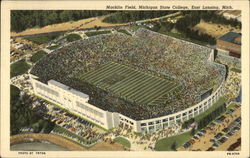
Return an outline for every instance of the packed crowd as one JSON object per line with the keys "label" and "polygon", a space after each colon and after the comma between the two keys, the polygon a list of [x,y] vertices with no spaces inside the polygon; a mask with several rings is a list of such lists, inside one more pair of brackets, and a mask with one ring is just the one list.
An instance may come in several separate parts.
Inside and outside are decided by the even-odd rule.
{"label": "packed crowd", "polygon": [[[138,29],[134,36],[129,36],[120,33],[116,33],[105,35],[99,35],[81,41],[77,41],[67,46],[63,47],[48,55],[37,63],[30,73],[39,76],[39,80],[45,83],[50,79],[54,79],[73,88],[91,95],[92,91],[86,92],[85,86],[81,86],[81,80],[78,75],[98,68],[103,64],[109,61],[119,62],[119,63],[134,67],[142,71],[150,73],[182,84],[184,88],[178,95],[170,96],[168,100],[160,106],[158,105],[147,106],[141,115],[145,118],[151,118],[176,112],[182,110],[199,102],[201,94],[210,89],[216,90],[220,84],[224,81],[225,67],[208,60],[211,52],[211,49],[191,43],[163,35],[144,29]],[[133,118],[138,119],[135,115],[134,111],[140,111],[141,107],[121,106],[114,110]],[[133,111],[131,112],[127,113],[127,111]]]}
{"label": "packed crowd", "polygon": [[239,94],[239,92],[241,88],[241,74],[239,73],[235,73],[237,72],[230,71],[228,75],[228,77],[227,81],[225,85],[225,95],[228,99],[230,101],[234,101],[235,99]]}

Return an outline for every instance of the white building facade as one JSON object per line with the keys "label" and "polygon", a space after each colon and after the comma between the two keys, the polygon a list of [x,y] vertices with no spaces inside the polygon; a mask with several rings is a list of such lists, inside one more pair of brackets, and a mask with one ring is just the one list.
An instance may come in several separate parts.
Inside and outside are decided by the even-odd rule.
{"label": "white building facade", "polygon": [[68,110],[79,115],[83,118],[92,122],[106,129],[117,127],[121,123],[126,125],[131,128],[136,132],[149,133],[170,127],[174,124],[183,122],[192,118],[204,112],[212,106],[219,98],[223,94],[224,88],[224,82],[220,85],[218,89],[208,97],[199,103],[191,107],[173,114],[151,119],[137,121],[130,118],[119,113],[106,111],[88,103],[89,96],[70,87],[60,83],[54,80],[49,80],[47,84],[45,84],[37,80],[38,77],[30,74],[30,78],[34,91],[35,95],[39,96]]}

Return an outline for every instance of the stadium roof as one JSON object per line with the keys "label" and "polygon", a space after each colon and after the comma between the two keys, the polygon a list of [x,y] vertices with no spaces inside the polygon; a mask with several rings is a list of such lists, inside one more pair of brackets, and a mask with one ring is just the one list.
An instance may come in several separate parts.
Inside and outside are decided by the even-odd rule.
{"label": "stadium roof", "polygon": [[223,35],[218,38],[220,40],[226,41],[232,43],[239,44],[235,42],[235,39],[239,37],[241,38],[241,34],[239,33],[231,32],[229,32]]}

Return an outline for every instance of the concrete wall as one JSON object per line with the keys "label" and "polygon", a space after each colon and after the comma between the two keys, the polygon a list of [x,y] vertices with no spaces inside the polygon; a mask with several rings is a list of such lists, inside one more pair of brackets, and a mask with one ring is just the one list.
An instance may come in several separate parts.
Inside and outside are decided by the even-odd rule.
{"label": "concrete wall", "polygon": [[215,103],[223,93],[224,89],[224,84],[222,84],[213,94],[199,103],[191,107],[179,112],[165,116],[157,118],[145,120],[137,121],[136,124],[135,131],[138,132],[143,132],[143,131],[148,133],[152,132],[169,127],[176,123],[180,122],[180,123],[195,117],[196,116],[203,113]]}
{"label": "concrete wall", "polygon": [[108,129],[114,127],[113,122],[112,124],[113,116],[111,112],[105,111],[94,106],[88,103],[88,96],[82,93],[82,95],[78,95],[55,85],[49,83],[48,85],[41,82],[35,79],[34,75],[30,75],[31,83],[33,87],[34,91],[36,95],[46,99],[67,109],[80,115],[84,118],[93,122],[99,125],[104,128]]}
{"label": "concrete wall", "polygon": [[229,55],[229,51],[225,51],[225,50],[218,49],[217,57],[218,59],[223,61],[227,63],[229,65],[231,65],[237,68],[241,69],[241,59],[230,56]]}
{"label": "concrete wall", "polygon": [[241,53],[241,45],[236,44],[227,42],[226,41],[218,40],[217,41],[217,46],[216,44],[217,49],[219,49],[227,51],[236,53],[240,55]]}
{"label": "concrete wall", "polygon": [[[87,102],[89,98],[87,95],[80,92],[78,93],[73,93],[69,90],[59,87],[53,84],[50,80],[48,85],[36,80],[36,76],[30,75],[31,82],[34,90],[35,94],[63,107],[72,111],[93,122],[106,129],[109,129],[117,126],[122,123],[132,128],[136,132],[146,132],[148,133],[163,129],[173,125],[174,124],[183,122],[200,114],[207,110],[213,104],[217,101],[223,92],[223,84],[210,96],[199,103],[191,107],[179,112],[161,117],[152,119],[144,120],[137,121],[130,118],[121,114],[114,112],[105,111],[96,107],[92,105]],[[46,90],[42,90],[44,89],[40,87],[42,86],[46,87]]]}
{"label": "concrete wall", "polygon": [[215,49],[212,49],[208,59],[208,61],[213,62],[215,58]]}

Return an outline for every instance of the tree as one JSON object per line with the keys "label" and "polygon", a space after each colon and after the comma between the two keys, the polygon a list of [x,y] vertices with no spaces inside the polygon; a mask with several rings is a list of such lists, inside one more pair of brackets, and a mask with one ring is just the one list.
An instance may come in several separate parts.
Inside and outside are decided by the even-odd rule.
{"label": "tree", "polygon": [[171,146],[171,149],[175,151],[176,151],[176,142],[174,141]]}
{"label": "tree", "polygon": [[186,121],[182,124],[182,128],[184,128],[184,129],[189,127],[189,125],[190,125],[195,121],[194,118],[192,118]]}
{"label": "tree", "polygon": [[203,117],[198,121],[198,129],[202,129],[203,128],[212,121],[215,120],[213,119],[219,116],[219,115],[225,111],[226,111],[226,106],[224,102],[223,104],[219,106],[214,110],[210,113]]}
{"label": "tree", "polygon": [[28,96],[24,95],[20,98],[19,97],[20,90],[16,87],[12,85],[11,86],[11,93],[10,110],[10,114],[11,112],[10,119],[10,131],[11,135],[17,134],[20,132],[20,128],[25,127],[30,127],[32,123],[33,123],[39,119],[41,118],[39,117],[33,113],[29,107],[29,106],[31,102]]}
{"label": "tree", "polygon": [[41,27],[47,25],[70,21],[74,20],[78,20],[83,18],[87,18],[100,15],[104,15],[115,11],[99,11],[95,10],[91,11],[92,10],[87,11],[69,10],[19,10],[14,10],[12,11],[11,12],[11,31],[14,31],[19,32],[24,30],[28,28],[33,28],[31,27],[37,26]]}
{"label": "tree", "polygon": [[60,15],[60,19],[63,21],[69,21],[70,19],[69,15],[70,17],[69,12],[70,11],[65,11],[67,10],[63,11]]}
{"label": "tree", "polygon": [[191,131],[191,132],[192,137],[195,133],[195,127],[193,127]]}

